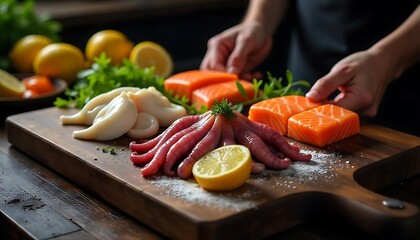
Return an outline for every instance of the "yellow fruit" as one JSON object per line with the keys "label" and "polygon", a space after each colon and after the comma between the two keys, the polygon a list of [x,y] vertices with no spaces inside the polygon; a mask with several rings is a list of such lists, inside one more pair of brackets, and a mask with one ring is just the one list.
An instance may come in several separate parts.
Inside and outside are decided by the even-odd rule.
{"label": "yellow fruit", "polygon": [[95,57],[99,57],[103,51],[107,57],[111,59],[111,64],[117,65],[121,64],[124,58],[129,58],[130,53],[133,48],[133,43],[122,33],[118,31],[114,30],[104,30],[96,33],[91,36],[88,41],[86,45],[85,54],[87,59],[91,62],[93,62]]}
{"label": "yellow fruit", "polygon": [[202,188],[209,190],[222,191],[231,190],[239,187],[245,183],[250,176],[252,161],[250,152],[248,148],[242,145],[229,145],[215,149],[208,153],[195,163],[192,171],[195,178]]}
{"label": "yellow fruit", "polygon": [[46,46],[52,43],[52,40],[48,37],[41,35],[28,35],[23,37],[14,44],[9,54],[9,58],[13,67],[17,72],[26,73],[33,73],[33,62],[35,57],[40,50]]}
{"label": "yellow fruit", "polygon": [[51,77],[55,77],[64,79],[69,85],[75,82],[77,78],[77,73],[82,70],[86,67],[84,56],[81,50],[75,46],[70,44],[64,43],[53,43],[43,48],[37,55],[34,61],[34,72],[38,75],[43,75]]}
{"label": "yellow fruit", "polygon": [[21,83],[19,79],[18,79],[12,75],[5,71],[0,69],[0,97],[21,97],[23,93],[25,90],[25,86]]}
{"label": "yellow fruit", "polygon": [[146,41],[138,43],[131,52],[130,57],[130,61],[131,61],[140,67],[144,68],[149,67],[155,67],[155,73],[160,76],[167,77],[172,74],[173,68],[173,61],[170,55],[165,48],[158,44],[150,41]]}

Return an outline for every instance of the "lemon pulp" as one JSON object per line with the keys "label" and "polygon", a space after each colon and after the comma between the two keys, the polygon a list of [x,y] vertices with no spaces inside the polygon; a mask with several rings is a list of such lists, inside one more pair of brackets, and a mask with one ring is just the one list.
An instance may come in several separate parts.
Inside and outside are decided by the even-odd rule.
{"label": "lemon pulp", "polygon": [[206,154],[195,163],[193,167],[193,174],[198,183],[205,189],[209,190],[222,191],[231,190],[239,187],[246,182],[250,175],[252,162],[251,155],[249,149],[242,145],[228,145],[216,149]]}
{"label": "lemon pulp", "polygon": [[130,54],[130,60],[138,66],[143,68],[150,67],[155,67],[155,73],[160,76],[164,77],[168,77],[172,73],[173,69],[173,62],[172,58],[165,48],[158,44],[154,42],[149,41],[145,41],[137,44],[133,49]]}
{"label": "lemon pulp", "polygon": [[5,71],[1,69],[0,70],[0,97],[21,97],[24,91],[25,91],[25,87],[17,78]]}

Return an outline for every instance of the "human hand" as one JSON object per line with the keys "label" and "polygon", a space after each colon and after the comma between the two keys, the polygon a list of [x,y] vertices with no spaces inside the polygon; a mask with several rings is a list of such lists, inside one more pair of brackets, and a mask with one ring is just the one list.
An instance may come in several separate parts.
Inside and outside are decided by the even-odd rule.
{"label": "human hand", "polygon": [[[380,103],[388,85],[392,79],[389,75],[385,62],[386,60],[380,58],[374,53],[367,51],[362,51],[353,54],[343,59],[334,66],[329,73],[317,81],[306,95],[315,101],[332,103],[357,112],[362,115],[370,117],[376,116]],[[328,96],[337,89],[341,92],[332,100],[327,100]]]}
{"label": "human hand", "polygon": [[272,39],[260,23],[254,22],[246,22],[235,26],[211,38],[208,42],[208,47],[207,52],[204,57],[201,64],[200,69],[205,70],[214,70],[235,73],[241,76],[241,78],[250,80],[255,77],[260,78],[261,74],[257,72],[252,72],[253,69],[260,64],[268,55],[272,46]]}

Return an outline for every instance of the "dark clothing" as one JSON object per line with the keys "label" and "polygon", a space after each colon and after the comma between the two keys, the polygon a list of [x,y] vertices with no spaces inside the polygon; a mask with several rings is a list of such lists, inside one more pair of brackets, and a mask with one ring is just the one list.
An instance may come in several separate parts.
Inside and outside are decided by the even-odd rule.
{"label": "dark clothing", "polygon": [[[291,32],[290,49],[287,68],[291,70],[295,79],[307,80],[312,84],[318,79],[328,73],[337,62],[353,53],[367,49],[401,25],[416,8],[419,4],[420,0],[391,0],[375,1],[353,0],[295,0],[294,2],[295,13],[292,17],[293,26]],[[416,64],[399,79],[390,84],[382,102],[378,115],[372,122],[405,132],[420,136],[420,100],[419,96],[420,86],[420,64]]]}

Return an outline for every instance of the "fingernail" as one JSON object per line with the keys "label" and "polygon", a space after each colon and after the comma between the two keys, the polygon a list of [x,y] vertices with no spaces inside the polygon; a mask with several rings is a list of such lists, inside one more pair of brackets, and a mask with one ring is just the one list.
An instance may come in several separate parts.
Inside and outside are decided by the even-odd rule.
{"label": "fingernail", "polygon": [[239,69],[233,66],[231,66],[228,68],[228,72],[231,73],[238,73],[239,71],[237,70]]}
{"label": "fingernail", "polygon": [[317,91],[310,90],[305,96],[311,99],[316,101],[318,100],[320,95],[319,94]]}

